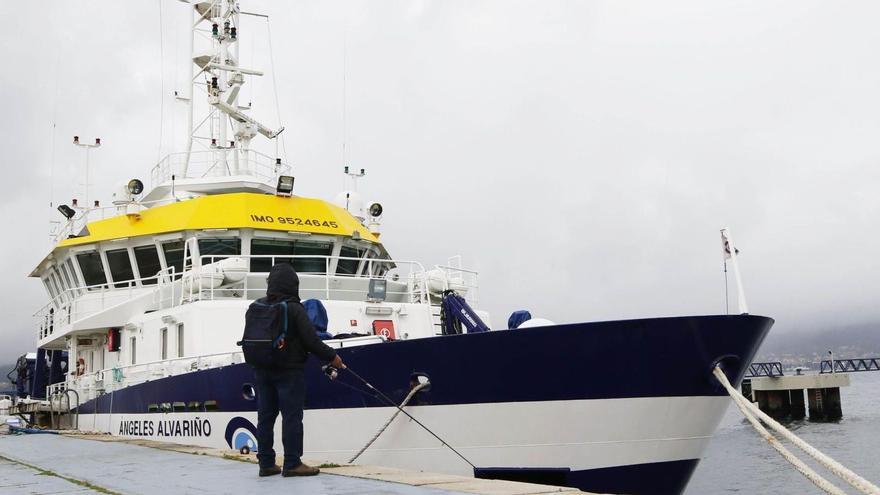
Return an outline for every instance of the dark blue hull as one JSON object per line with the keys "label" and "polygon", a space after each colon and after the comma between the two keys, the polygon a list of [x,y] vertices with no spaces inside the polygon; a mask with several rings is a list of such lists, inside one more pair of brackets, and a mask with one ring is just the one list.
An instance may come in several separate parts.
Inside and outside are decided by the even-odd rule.
{"label": "dark blue hull", "polygon": [[[508,402],[665,397],[726,396],[710,372],[720,362],[733,383],[738,384],[774,320],[748,315],[662,318],[575,324],[449,336],[387,343],[342,349],[339,355],[354,370],[399,403],[408,393],[413,372],[430,376],[431,390],[419,394],[414,405],[478,404]],[[235,412],[254,411],[257,405],[242,394],[242,387],[253,381],[253,372],[245,365],[235,365],[169,377],[131,386],[112,394],[112,413],[146,413],[150,404],[216,401],[218,411]],[[640,494],[681,493],[699,459],[576,471],[567,471],[561,483],[590,491]],[[348,373],[343,372],[338,381],[329,381],[314,361],[306,367],[308,394],[306,409],[387,407]],[[80,413],[111,413],[111,393],[81,405]]]}
{"label": "dark blue hull", "polygon": [[653,495],[666,495],[683,493],[690,478],[698,464],[698,459],[640,464],[585,470],[553,469],[508,469],[478,468],[475,473],[478,478],[497,479],[574,487],[593,493]]}

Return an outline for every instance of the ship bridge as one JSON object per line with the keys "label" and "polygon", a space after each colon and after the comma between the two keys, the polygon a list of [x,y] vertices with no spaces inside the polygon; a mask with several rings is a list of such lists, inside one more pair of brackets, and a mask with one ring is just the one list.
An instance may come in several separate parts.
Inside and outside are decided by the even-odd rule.
{"label": "ship bridge", "polygon": [[86,223],[76,234],[59,241],[53,250],[30,274],[42,280],[51,300],[38,313],[40,347],[62,348],[69,333],[122,325],[131,315],[198,298],[204,290],[211,290],[210,297],[236,296],[254,299],[265,294],[265,273],[277,262],[290,262],[302,276],[303,296],[329,299],[364,298],[369,277],[383,277],[396,267],[378,238],[347,210],[323,200],[303,197],[286,197],[253,192],[206,195],[146,208],[134,214],[119,212],[114,216]]}

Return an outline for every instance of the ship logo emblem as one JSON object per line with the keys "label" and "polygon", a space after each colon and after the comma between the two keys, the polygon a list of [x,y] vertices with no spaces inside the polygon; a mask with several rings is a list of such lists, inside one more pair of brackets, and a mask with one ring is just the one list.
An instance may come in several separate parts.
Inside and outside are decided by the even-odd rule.
{"label": "ship logo emblem", "polygon": [[258,451],[258,446],[256,438],[256,428],[250,421],[242,417],[236,416],[230,420],[226,427],[225,436],[226,441],[230,448],[237,450],[244,453]]}

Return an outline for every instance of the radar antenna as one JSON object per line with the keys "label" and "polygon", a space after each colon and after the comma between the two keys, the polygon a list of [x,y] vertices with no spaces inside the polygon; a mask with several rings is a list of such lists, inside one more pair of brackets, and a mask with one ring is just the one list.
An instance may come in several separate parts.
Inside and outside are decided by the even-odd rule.
{"label": "radar antenna", "polygon": [[[195,145],[215,152],[211,154],[211,163],[207,175],[219,176],[226,175],[252,174],[248,151],[251,139],[258,134],[274,140],[283,130],[283,126],[277,130],[270,129],[247,114],[251,106],[239,106],[238,101],[241,88],[245,81],[245,76],[262,76],[264,72],[239,66],[240,9],[236,0],[214,0],[210,1],[180,0],[192,6],[190,48],[192,62],[189,66],[190,84],[189,97],[177,97],[186,102],[189,132],[186,155],[181,174],[186,178]],[[200,118],[197,123],[194,119],[197,103],[193,97],[197,92],[206,94],[206,104],[198,103]]]}

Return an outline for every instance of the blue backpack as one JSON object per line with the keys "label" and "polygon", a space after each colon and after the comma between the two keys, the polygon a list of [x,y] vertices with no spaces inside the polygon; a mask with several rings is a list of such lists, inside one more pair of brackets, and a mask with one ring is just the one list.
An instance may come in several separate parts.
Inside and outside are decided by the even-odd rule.
{"label": "blue backpack", "polygon": [[245,326],[242,340],[236,343],[243,349],[245,362],[256,368],[270,368],[281,364],[285,358],[283,351],[285,347],[288,328],[288,304],[286,300],[273,304],[269,304],[259,298],[249,306],[245,316]]}

